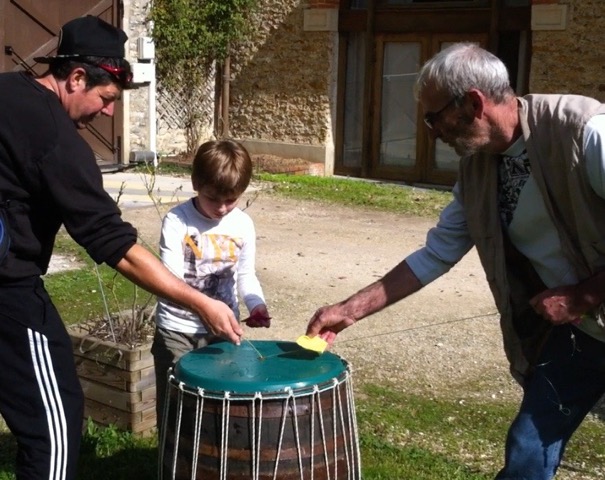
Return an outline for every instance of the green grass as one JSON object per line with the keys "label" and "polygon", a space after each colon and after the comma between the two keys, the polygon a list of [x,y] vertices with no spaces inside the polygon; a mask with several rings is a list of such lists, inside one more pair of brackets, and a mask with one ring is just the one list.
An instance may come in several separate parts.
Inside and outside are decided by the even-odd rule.
{"label": "green grass", "polygon": [[[363,478],[381,480],[405,479],[413,480],[456,479],[492,479],[502,465],[504,442],[507,430],[517,410],[517,402],[483,402],[430,397],[417,395],[403,395],[398,391],[374,385],[367,385],[362,388],[362,400],[357,400],[357,414],[360,432]],[[585,472],[594,472],[598,468],[602,468],[605,457],[605,424],[601,421],[587,418],[569,443],[560,473],[570,469],[569,464]]]}
{"label": "green grass", "polygon": [[[382,386],[368,385],[362,388],[356,400],[363,480],[485,480],[493,478],[502,463],[502,450],[507,427],[515,412],[515,405],[504,402],[474,402],[405,394]],[[101,429],[89,424],[85,432],[79,465],[79,479],[94,480],[129,480],[134,478],[143,480],[156,478],[157,450],[157,438],[140,438],[113,428]],[[561,473],[568,469],[565,465],[580,465],[583,472],[593,472],[602,467],[605,457],[605,427],[602,422],[587,419],[570,442]],[[14,439],[7,434],[0,434],[0,480],[13,480]]]}
{"label": "green grass", "polygon": [[501,448],[509,420],[514,413],[514,406],[505,404],[478,404],[462,403],[449,399],[440,399],[411,395],[402,396],[400,392],[376,386],[369,385],[363,388],[364,400],[356,402],[362,449],[364,479],[487,479],[493,477],[501,456]]}
{"label": "green grass", "polygon": [[437,190],[412,187],[390,183],[383,183],[344,178],[297,175],[271,174],[262,173],[257,176],[261,181],[270,183],[273,192],[292,198],[307,200],[313,200],[349,206],[363,207],[408,215],[428,217],[436,217],[440,212],[452,199],[451,193]]}
{"label": "green grass", "polygon": [[[97,266],[80,250],[77,256],[87,265],[81,269],[61,272],[45,276],[45,285],[54,303],[66,324],[70,325],[85,320],[103,317],[105,313],[105,299],[110,312],[123,311],[145,304],[151,298],[150,294],[141,289],[106,265]],[[64,238],[59,242],[63,245],[55,249],[57,253],[81,248],[68,238]],[[104,295],[101,294],[99,278],[102,283]],[[97,276],[97,268],[100,276]]]}
{"label": "green grass", "polygon": [[[78,469],[78,479],[87,480],[149,480],[157,478],[157,460],[158,456],[157,441],[156,437],[140,438],[128,432],[120,431],[114,427],[100,428],[88,421],[81,446]],[[16,452],[16,445],[13,438],[7,433],[0,433],[0,480],[15,480],[14,467],[14,459]]]}

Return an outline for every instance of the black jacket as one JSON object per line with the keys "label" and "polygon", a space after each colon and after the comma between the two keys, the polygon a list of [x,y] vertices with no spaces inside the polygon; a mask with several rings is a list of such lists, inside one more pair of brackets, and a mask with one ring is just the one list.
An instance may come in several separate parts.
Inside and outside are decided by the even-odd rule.
{"label": "black jacket", "polygon": [[77,243],[83,246],[95,262],[115,266],[136,241],[137,233],[133,226],[121,219],[119,207],[103,188],[102,176],[91,148],[80,135],[55,94],[42,86],[25,72],[0,73],[0,198],[11,201],[7,210],[11,243],[9,255],[0,267],[0,283],[46,273],[57,233],[62,224]]}

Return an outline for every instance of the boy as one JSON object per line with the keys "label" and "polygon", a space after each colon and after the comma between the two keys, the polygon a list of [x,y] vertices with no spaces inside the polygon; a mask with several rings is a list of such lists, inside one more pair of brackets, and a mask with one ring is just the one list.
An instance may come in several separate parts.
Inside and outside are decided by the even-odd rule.
{"label": "boy", "polygon": [[[252,173],[252,163],[249,155],[243,146],[233,140],[207,141],[200,146],[194,158],[191,179],[197,196],[169,211],[163,222],[160,245],[161,261],[173,272],[191,286],[208,296],[221,301],[230,307],[238,321],[240,316],[238,294],[243,300],[251,316],[245,321],[249,327],[270,327],[270,320],[261,286],[255,271],[255,231],[252,219],[236,205],[249,184]],[[156,332],[152,348],[155,364],[157,392],[157,427],[161,427],[167,382],[167,372],[185,353],[213,342],[219,338],[207,331],[197,315],[164,298],[159,298],[156,316]]]}

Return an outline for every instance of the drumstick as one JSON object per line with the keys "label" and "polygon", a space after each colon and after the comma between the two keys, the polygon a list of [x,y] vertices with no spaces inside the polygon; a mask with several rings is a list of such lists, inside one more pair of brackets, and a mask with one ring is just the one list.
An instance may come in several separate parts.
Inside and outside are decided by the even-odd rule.
{"label": "drumstick", "polygon": [[250,340],[244,338],[245,341],[249,343],[251,347],[255,350],[258,355],[260,360],[264,360],[264,359],[263,355],[260,352],[253,344]]}

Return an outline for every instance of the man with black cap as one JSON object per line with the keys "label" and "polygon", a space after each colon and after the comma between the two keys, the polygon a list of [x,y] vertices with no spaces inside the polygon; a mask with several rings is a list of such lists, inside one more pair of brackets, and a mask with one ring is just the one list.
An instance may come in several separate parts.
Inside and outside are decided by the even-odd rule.
{"label": "man with black cap", "polygon": [[97,263],[106,263],[143,288],[189,308],[203,318],[212,332],[239,345],[242,331],[229,307],[193,289],[166,270],[153,254],[137,244],[137,230],[122,220],[117,205],[103,189],[102,177],[91,149],[76,131],[101,115],[112,116],[115,103],[123,89],[130,87],[131,69],[124,56],[125,32],[95,17],[87,16],[67,22],[61,30],[56,56],[35,60],[49,64],[49,71],[38,78],[24,72],[0,73],[0,192],[10,244],[7,254],[0,264],[0,413],[18,440],[17,475],[18,479],[75,479],[83,415],[83,397],[73,360],[71,343],[64,326],[44,287],[41,277],[47,271],[56,234],[62,225]]}

